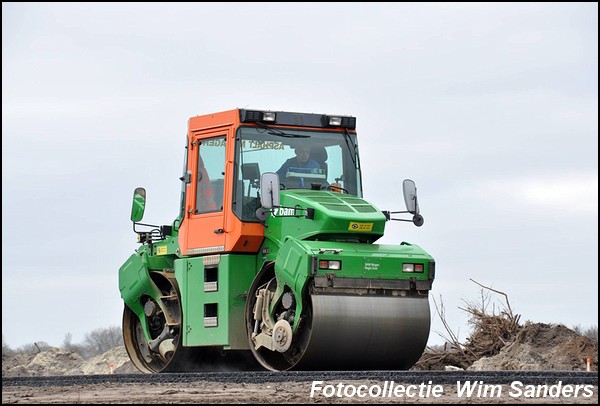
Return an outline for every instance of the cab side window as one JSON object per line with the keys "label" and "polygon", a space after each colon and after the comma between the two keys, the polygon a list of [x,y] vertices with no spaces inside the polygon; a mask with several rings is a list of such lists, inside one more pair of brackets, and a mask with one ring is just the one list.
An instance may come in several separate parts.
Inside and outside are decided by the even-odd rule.
{"label": "cab side window", "polygon": [[196,175],[196,206],[195,213],[199,214],[223,211],[223,201],[225,162],[225,136],[200,140],[198,151],[198,167]]}

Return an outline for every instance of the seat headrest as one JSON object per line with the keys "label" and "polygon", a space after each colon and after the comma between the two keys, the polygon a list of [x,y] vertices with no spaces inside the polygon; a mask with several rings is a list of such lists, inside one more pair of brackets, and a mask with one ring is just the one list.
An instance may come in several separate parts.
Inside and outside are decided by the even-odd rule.
{"label": "seat headrest", "polygon": [[319,162],[324,162],[327,160],[328,156],[326,149],[323,147],[316,147],[312,149],[310,157],[315,160]]}

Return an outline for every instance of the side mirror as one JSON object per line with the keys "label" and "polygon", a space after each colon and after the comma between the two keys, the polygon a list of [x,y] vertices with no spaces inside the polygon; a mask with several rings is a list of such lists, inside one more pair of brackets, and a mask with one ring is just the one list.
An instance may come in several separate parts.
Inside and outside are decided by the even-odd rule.
{"label": "side mirror", "polygon": [[417,227],[421,227],[424,223],[424,219],[419,213],[419,209],[417,195],[417,190],[414,181],[406,178],[403,182],[403,192],[406,206],[409,213],[413,214],[413,218],[412,221]]}
{"label": "side mirror", "polygon": [[133,200],[131,212],[131,221],[138,222],[142,220],[144,213],[145,209],[146,197],[146,190],[141,187],[137,187],[134,192]]}
{"label": "side mirror", "polygon": [[[385,211],[381,212],[386,216],[386,221],[390,220],[399,221],[412,221],[415,226],[419,227],[424,224],[424,219],[419,213],[419,209],[417,197],[417,189],[414,181],[406,178],[403,182],[403,193],[407,211]],[[393,213],[394,215],[399,213],[411,213],[413,216],[412,220],[397,218],[392,218]]]}
{"label": "side mirror", "polygon": [[269,209],[280,205],[280,195],[279,197],[280,188],[279,177],[277,173],[271,172],[266,172],[261,175],[260,182],[260,199],[262,207]]}
{"label": "side mirror", "polygon": [[403,190],[404,198],[407,209],[408,212],[412,214],[418,214],[419,210],[417,198],[417,191],[416,187],[415,182],[409,179],[405,179],[403,182]]}

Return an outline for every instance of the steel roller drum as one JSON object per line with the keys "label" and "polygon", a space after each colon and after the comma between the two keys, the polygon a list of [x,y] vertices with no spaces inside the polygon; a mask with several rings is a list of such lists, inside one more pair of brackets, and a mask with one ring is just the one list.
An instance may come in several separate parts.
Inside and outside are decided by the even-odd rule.
{"label": "steel roller drum", "polygon": [[428,297],[415,298],[397,297],[312,295],[312,330],[305,352],[294,368],[308,370],[406,370],[413,366],[421,356],[426,346],[430,329],[430,310]]}

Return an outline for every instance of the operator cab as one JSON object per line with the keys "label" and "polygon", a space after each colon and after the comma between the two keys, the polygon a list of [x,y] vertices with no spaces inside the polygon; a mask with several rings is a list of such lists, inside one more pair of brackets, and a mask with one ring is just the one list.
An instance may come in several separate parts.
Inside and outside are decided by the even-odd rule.
{"label": "operator cab", "polygon": [[315,190],[314,201],[326,204],[331,197],[321,189],[362,197],[360,170],[356,140],[356,118],[349,116],[334,116],[317,114],[236,109],[189,118],[188,126],[187,151],[184,173],[178,242],[181,254],[187,256],[214,254],[229,252],[258,252],[264,238],[264,225],[257,215],[260,204],[260,177],[265,172],[278,173],[283,194],[292,189]]}
{"label": "operator cab", "polygon": [[359,161],[355,133],[350,133],[346,128],[324,129],[280,128],[271,125],[247,126],[242,125],[237,129],[235,156],[236,171],[234,175],[233,210],[236,216],[244,222],[260,221],[255,214],[260,205],[260,175],[269,172],[278,173],[281,190],[298,189],[328,190],[362,197]]}

